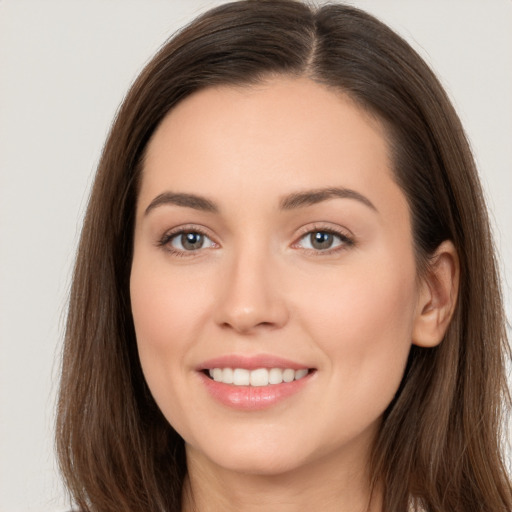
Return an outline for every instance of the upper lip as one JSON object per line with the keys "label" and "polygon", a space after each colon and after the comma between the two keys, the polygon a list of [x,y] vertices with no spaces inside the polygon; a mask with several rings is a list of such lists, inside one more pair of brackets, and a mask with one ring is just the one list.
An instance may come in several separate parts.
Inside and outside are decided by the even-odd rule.
{"label": "upper lip", "polygon": [[266,354],[248,356],[232,354],[216,357],[203,362],[199,365],[198,370],[207,370],[215,368],[240,368],[250,370],[261,368],[271,368],[292,369],[296,370],[305,369],[311,369],[309,365],[287,359],[277,356]]}

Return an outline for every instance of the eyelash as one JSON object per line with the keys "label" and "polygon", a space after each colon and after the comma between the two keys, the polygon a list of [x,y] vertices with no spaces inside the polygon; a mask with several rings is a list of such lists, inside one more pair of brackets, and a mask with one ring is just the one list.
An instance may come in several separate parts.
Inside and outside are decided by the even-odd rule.
{"label": "eyelash", "polygon": [[[306,228],[303,232],[292,245],[292,247],[297,247],[300,241],[315,233],[323,233],[332,235],[338,238],[341,243],[333,248],[328,248],[324,250],[320,250],[304,248],[307,253],[314,256],[325,256],[334,254],[346,250],[351,247],[355,246],[355,240],[350,236],[340,230],[335,229],[331,227],[327,228],[323,226],[315,226]],[[205,230],[196,226],[185,226],[165,233],[157,243],[157,246],[162,248],[174,256],[183,257],[192,257],[203,248],[195,250],[185,251],[176,249],[170,245],[170,242],[177,237],[187,233],[199,234],[211,240],[213,244],[219,246],[211,238]]]}
{"label": "eyelash", "polygon": [[292,244],[292,247],[296,247],[300,241],[313,234],[318,233],[323,233],[332,235],[338,238],[341,243],[334,247],[323,250],[319,250],[304,248],[304,249],[308,254],[319,257],[332,255],[346,250],[356,245],[354,238],[343,231],[331,227],[327,227],[319,225],[316,225],[305,228],[303,232],[299,237],[297,241]]}
{"label": "eyelash", "polygon": [[[165,233],[157,243],[157,246],[162,248],[170,253],[171,255],[181,257],[190,257],[195,255],[200,249],[196,250],[187,251],[183,251],[175,248],[170,245],[170,242],[175,238],[184,234],[190,233],[197,234],[201,235],[211,240],[211,238],[205,230],[199,227],[195,226],[184,226],[176,229]],[[213,240],[212,240],[213,244],[217,245]]]}

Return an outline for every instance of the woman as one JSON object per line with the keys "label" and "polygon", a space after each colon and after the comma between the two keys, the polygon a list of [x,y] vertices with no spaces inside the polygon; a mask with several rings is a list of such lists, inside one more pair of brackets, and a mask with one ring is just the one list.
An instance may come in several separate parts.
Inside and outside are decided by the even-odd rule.
{"label": "woman", "polygon": [[352,7],[335,5],[314,9],[294,1],[250,1],[227,4],[204,15],[168,42],[142,72],[121,107],[104,150],[85,219],[73,283],[64,354],[57,436],[62,468],[70,490],[81,510],[297,510],[432,511],[511,510],[512,499],[500,447],[501,410],[507,399],[504,365],[507,351],[498,278],[485,207],[470,151],[456,114],[432,72],[405,42],[376,19]]}

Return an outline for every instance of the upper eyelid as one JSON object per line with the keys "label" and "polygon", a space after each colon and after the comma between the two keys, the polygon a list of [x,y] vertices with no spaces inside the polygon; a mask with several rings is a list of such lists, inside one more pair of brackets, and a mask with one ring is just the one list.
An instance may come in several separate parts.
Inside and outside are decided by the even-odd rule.
{"label": "upper eyelid", "polygon": [[344,227],[338,226],[334,226],[330,223],[312,223],[314,224],[307,225],[300,228],[296,236],[298,240],[302,238],[306,235],[315,232],[328,232],[337,235],[352,239],[355,238],[354,234],[348,229]]}
{"label": "upper eyelid", "polygon": [[177,235],[183,233],[192,232],[196,232],[209,237],[212,238],[211,230],[203,226],[195,224],[185,224],[169,229],[164,232],[163,236],[172,236]]}
{"label": "upper eyelid", "polygon": [[220,245],[216,238],[217,237],[212,236],[209,230],[205,227],[198,225],[182,225],[177,227],[166,230],[157,240],[156,245],[161,246],[168,244],[173,238],[187,232],[192,233],[196,232],[206,237],[212,241],[216,245]]}
{"label": "upper eyelid", "polygon": [[347,236],[342,233],[334,232],[335,231],[319,230],[315,230],[307,233],[299,238],[297,242],[294,245],[298,244],[301,241],[305,239],[312,234],[317,233],[326,233],[334,237],[337,237],[343,243],[348,243],[352,244],[353,240]]}
{"label": "upper eyelid", "polygon": [[[309,234],[316,232],[327,232],[337,236],[351,240],[353,242],[355,238],[351,231],[344,227],[338,226],[334,226],[330,223],[317,222],[301,227],[297,232],[291,245],[294,246],[303,238]],[[167,243],[174,237],[187,232],[196,232],[207,237],[214,243],[219,246],[221,245],[216,236],[206,227],[199,224],[184,224],[167,230],[160,236],[157,242],[159,246],[163,243]]]}
{"label": "upper eyelid", "polygon": [[[292,248],[299,249],[318,256],[326,256],[338,253],[356,245],[357,242],[355,236],[346,228],[339,226],[328,226],[323,223],[315,223],[312,225],[302,227],[300,235],[296,236],[295,240],[291,245]],[[337,246],[321,250],[313,249],[305,247],[299,247],[299,245],[305,237],[316,232],[322,232],[329,233],[339,238],[342,243]]]}

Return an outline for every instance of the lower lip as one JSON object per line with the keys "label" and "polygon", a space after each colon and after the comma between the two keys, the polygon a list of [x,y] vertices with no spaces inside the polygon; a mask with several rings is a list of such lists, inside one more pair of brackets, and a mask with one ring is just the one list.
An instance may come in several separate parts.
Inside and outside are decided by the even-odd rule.
{"label": "lower lip", "polygon": [[215,381],[201,372],[200,375],[205,386],[210,395],[219,402],[231,408],[248,411],[254,411],[266,409],[275,405],[294,395],[304,388],[308,383],[314,372],[312,372],[300,379],[291,382],[258,387],[250,386],[236,386]]}

